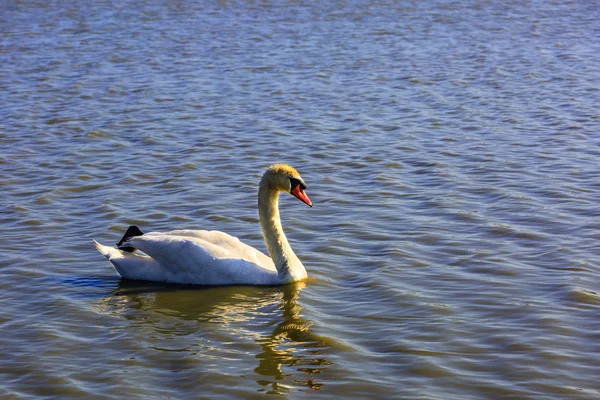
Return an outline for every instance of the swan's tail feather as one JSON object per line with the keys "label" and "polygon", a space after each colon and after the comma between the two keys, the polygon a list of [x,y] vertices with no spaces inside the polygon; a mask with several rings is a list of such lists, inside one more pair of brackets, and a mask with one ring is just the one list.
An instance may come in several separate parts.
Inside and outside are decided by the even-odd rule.
{"label": "swan's tail feather", "polygon": [[154,260],[148,256],[141,254],[134,254],[129,252],[125,252],[116,248],[103,245],[94,240],[95,245],[97,250],[111,262],[121,277],[128,279],[139,280],[163,281],[167,280],[163,275],[159,264]]}
{"label": "swan's tail feather", "polygon": [[95,240],[94,239],[95,246],[97,250],[109,260],[120,257],[122,257],[122,253],[118,250],[111,247],[105,246],[99,243]]}
{"label": "swan's tail feather", "polygon": [[127,241],[132,237],[138,236],[142,236],[143,232],[136,226],[130,226],[122,238],[117,244],[117,246],[120,250],[132,253],[137,249],[135,248],[127,245]]}

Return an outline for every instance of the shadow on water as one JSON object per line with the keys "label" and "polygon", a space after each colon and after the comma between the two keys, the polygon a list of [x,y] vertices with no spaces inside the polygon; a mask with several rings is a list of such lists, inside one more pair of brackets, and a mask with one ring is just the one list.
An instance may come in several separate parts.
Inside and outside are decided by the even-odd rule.
{"label": "shadow on water", "polygon": [[[332,340],[318,336],[311,331],[312,322],[301,317],[302,306],[298,302],[299,294],[306,284],[302,282],[276,287],[231,286],[227,287],[204,287],[121,280],[108,297],[102,299],[102,305],[113,310],[107,312],[120,314],[130,320],[148,320],[148,314],[154,315],[156,320],[161,320],[161,316],[176,319],[177,329],[183,338],[217,328],[221,345],[212,342],[211,346],[226,347],[231,334],[240,342],[249,338],[260,347],[252,351],[258,364],[253,370],[256,374],[255,379],[261,392],[287,394],[292,387],[318,390],[323,386],[327,369],[331,363],[322,355],[332,344]],[[241,371],[240,375],[247,376],[247,371]],[[211,350],[199,349],[199,353]]]}

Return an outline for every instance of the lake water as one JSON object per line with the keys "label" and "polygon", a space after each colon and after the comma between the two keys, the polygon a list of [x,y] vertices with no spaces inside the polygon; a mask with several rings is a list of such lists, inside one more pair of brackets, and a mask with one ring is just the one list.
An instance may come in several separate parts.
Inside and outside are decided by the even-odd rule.
{"label": "lake water", "polygon": [[[269,393],[288,398],[537,399],[600,399],[600,8],[596,1],[371,1],[301,2],[77,1],[4,1],[0,21],[0,398],[261,398]],[[199,287],[123,282],[110,264],[94,248],[92,239],[113,245],[131,223],[146,231],[188,228],[223,230],[264,251],[256,210],[257,183],[265,167],[277,161],[295,165],[307,183],[312,209],[290,197],[280,200],[284,230],[309,273],[308,281],[282,287]]]}

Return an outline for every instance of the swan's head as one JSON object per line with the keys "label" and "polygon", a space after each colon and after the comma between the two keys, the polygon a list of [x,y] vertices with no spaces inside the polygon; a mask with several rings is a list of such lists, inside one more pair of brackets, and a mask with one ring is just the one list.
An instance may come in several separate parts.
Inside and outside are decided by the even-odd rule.
{"label": "swan's head", "polygon": [[261,185],[265,185],[274,190],[281,191],[289,193],[311,207],[312,207],[312,202],[305,193],[306,185],[302,178],[295,168],[285,164],[273,164],[267,168],[261,180]]}

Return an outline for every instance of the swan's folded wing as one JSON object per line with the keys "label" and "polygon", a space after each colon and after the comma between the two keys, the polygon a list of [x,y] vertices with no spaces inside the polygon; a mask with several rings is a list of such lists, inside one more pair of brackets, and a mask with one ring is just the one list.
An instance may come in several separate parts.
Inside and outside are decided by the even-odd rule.
{"label": "swan's folded wing", "polygon": [[189,236],[181,236],[165,233],[150,233],[131,238],[129,244],[147,254],[159,263],[168,271],[168,282],[211,284],[226,284],[245,283],[254,280],[260,280],[264,278],[265,282],[272,278],[273,272],[247,260],[242,259],[227,249],[198,238]]}
{"label": "swan's folded wing", "polygon": [[276,270],[271,258],[258,250],[242,242],[236,237],[221,231],[193,230],[176,230],[165,233],[176,236],[197,238],[216,246],[221,250],[228,251],[230,255],[258,264],[266,268]]}

